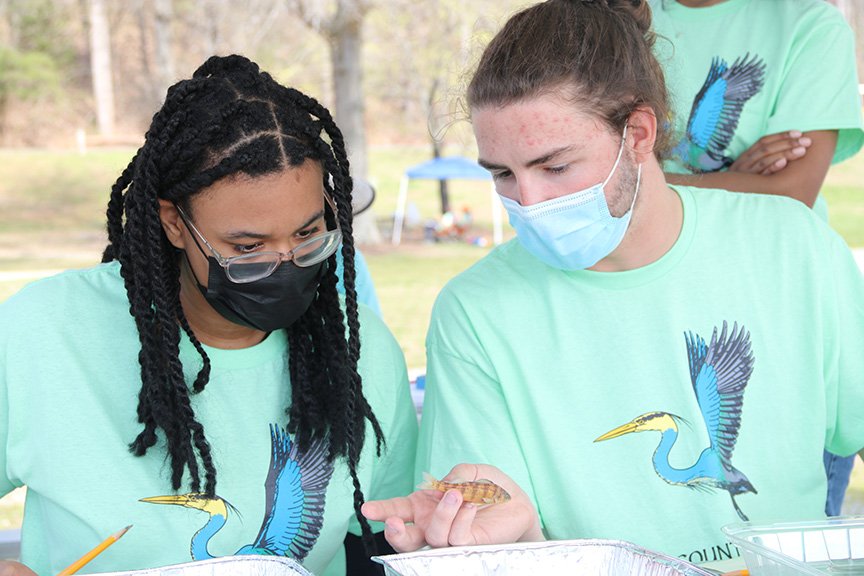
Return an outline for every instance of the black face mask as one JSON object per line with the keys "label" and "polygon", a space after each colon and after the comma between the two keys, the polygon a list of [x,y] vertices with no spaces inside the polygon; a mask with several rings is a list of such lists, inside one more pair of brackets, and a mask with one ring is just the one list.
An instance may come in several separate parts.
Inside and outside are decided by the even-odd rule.
{"label": "black face mask", "polygon": [[234,323],[261,331],[268,332],[289,327],[306,312],[315,297],[320,281],[327,269],[327,260],[308,267],[299,267],[291,261],[284,262],[269,276],[252,282],[240,284],[232,282],[214,257],[209,256],[208,286],[204,287],[195,279],[199,289],[209,304],[224,318]]}

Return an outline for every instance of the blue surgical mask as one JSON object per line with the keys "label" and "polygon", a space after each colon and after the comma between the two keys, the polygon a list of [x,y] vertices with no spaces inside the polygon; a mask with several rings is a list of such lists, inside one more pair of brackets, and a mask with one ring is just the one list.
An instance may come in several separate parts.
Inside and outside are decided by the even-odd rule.
{"label": "blue surgical mask", "polygon": [[510,223],[516,231],[520,243],[534,256],[550,266],[564,270],[580,270],[592,267],[615,250],[623,238],[630,222],[641,179],[641,163],[638,168],[636,187],[630,209],[622,217],[614,217],[609,212],[604,189],[617,168],[623,152],[626,135],[625,126],[619,151],[611,171],[603,182],[583,190],[526,207],[509,198],[501,197],[502,202],[508,213]]}

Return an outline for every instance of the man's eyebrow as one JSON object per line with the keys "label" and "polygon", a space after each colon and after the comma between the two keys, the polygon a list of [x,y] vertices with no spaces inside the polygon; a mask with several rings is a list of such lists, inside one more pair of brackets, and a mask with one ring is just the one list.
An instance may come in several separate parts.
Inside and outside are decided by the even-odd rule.
{"label": "man's eyebrow", "polygon": [[526,167],[532,167],[537,165],[546,163],[556,158],[561,155],[574,149],[574,145],[568,145],[553,150],[526,163]]}
{"label": "man's eyebrow", "polygon": [[[573,145],[568,145],[553,150],[541,156],[531,160],[524,165],[528,168],[548,162],[567,152],[573,151],[576,147]],[[478,164],[489,171],[500,170],[508,170],[506,166],[495,164],[480,158],[478,160]]]}
{"label": "man's eyebrow", "polygon": [[506,170],[507,168],[502,165],[498,165],[487,161],[481,158],[478,158],[478,164],[482,167],[489,171],[500,170]]}
{"label": "man's eyebrow", "polygon": [[[261,239],[267,239],[270,235],[257,232],[239,230],[237,231],[229,232],[223,237],[227,240],[235,240],[247,238],[263,240]],[[307,227],[324,216],[324,209],[311,216],[308,220],[295,230],[295,233],[300,231]]]}

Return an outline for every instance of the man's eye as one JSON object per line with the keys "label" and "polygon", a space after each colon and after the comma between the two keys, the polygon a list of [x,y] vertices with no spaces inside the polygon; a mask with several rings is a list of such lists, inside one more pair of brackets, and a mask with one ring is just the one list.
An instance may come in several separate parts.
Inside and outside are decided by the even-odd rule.
{"label": "man's eye", "polygon": [[565,164],[566,165],[551,166],[546,169],[549,172],[553,174],[560,174],[566,172],[569,167],[569,165]]}
{"label": "man's eye", "polygon": [[512,176],[512,172],[508,170],[508,171],[493,172],[492,175],[494,181],[498,181],[506,179]]}

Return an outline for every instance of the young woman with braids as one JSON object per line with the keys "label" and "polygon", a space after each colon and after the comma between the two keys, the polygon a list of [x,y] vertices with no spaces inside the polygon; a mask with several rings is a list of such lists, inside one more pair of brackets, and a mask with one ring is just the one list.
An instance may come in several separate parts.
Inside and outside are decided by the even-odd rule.
{"label": "young woman with braids", "polygon": [[[547,538],[619,538],[696,563],[739,555],[720,527],[749,518],[753,523],[824,518],[826,480],[822,460],[823,448],[846,456],[864,447],[864,280],[843,240],[801,202],[782,196],[699,190],[667,184],[661,161],[669,150],[669,109],[663,73],[654,53],[648,0],[547,0],[514,14],[486,47],[468,87],[467,99],[481,163],[489,169],[517,235],[449,282],[436,300],[427,337],[426,395],[418,445],[417,470],[440,475],[456,461],[493,463],[513,478],[536,505]],[[386,538],[399,550],[473,542],[474,534],[443,535],[431,522],[423,494],[364,505],[368,517],[386,521]],[[499,519],[524,538],[530,526],[514,516]]]}
{"label": "young woman with braids", "polygon": [[[348,533],[360,534],[371,552],[374,532],[359,510],[365,498],[385,498],[411,492],[417,425],[400,348],[378,317],[356,302],[351,211],[351,179],[342,136],[327,110],[311,97],[283,86],[242,56],[212,57],[189,78],[173,85],[146,135],[145,142],[114,185],[108,207],[108,244],[99,267],[70,271],[32,284],[0,306],[0,495],[27,485],[21,559],[36,574],[55,574],[120,527],[134,525],[122,540],[90,562],[88,571],[130,570],[240,553],[278,554],[295,558],[316,574],[346,573],[343,541]],[[337,294],[336,250],[344,260],[344,299]],[[5,563],[0,572],[31,573],[21,564]]]}

